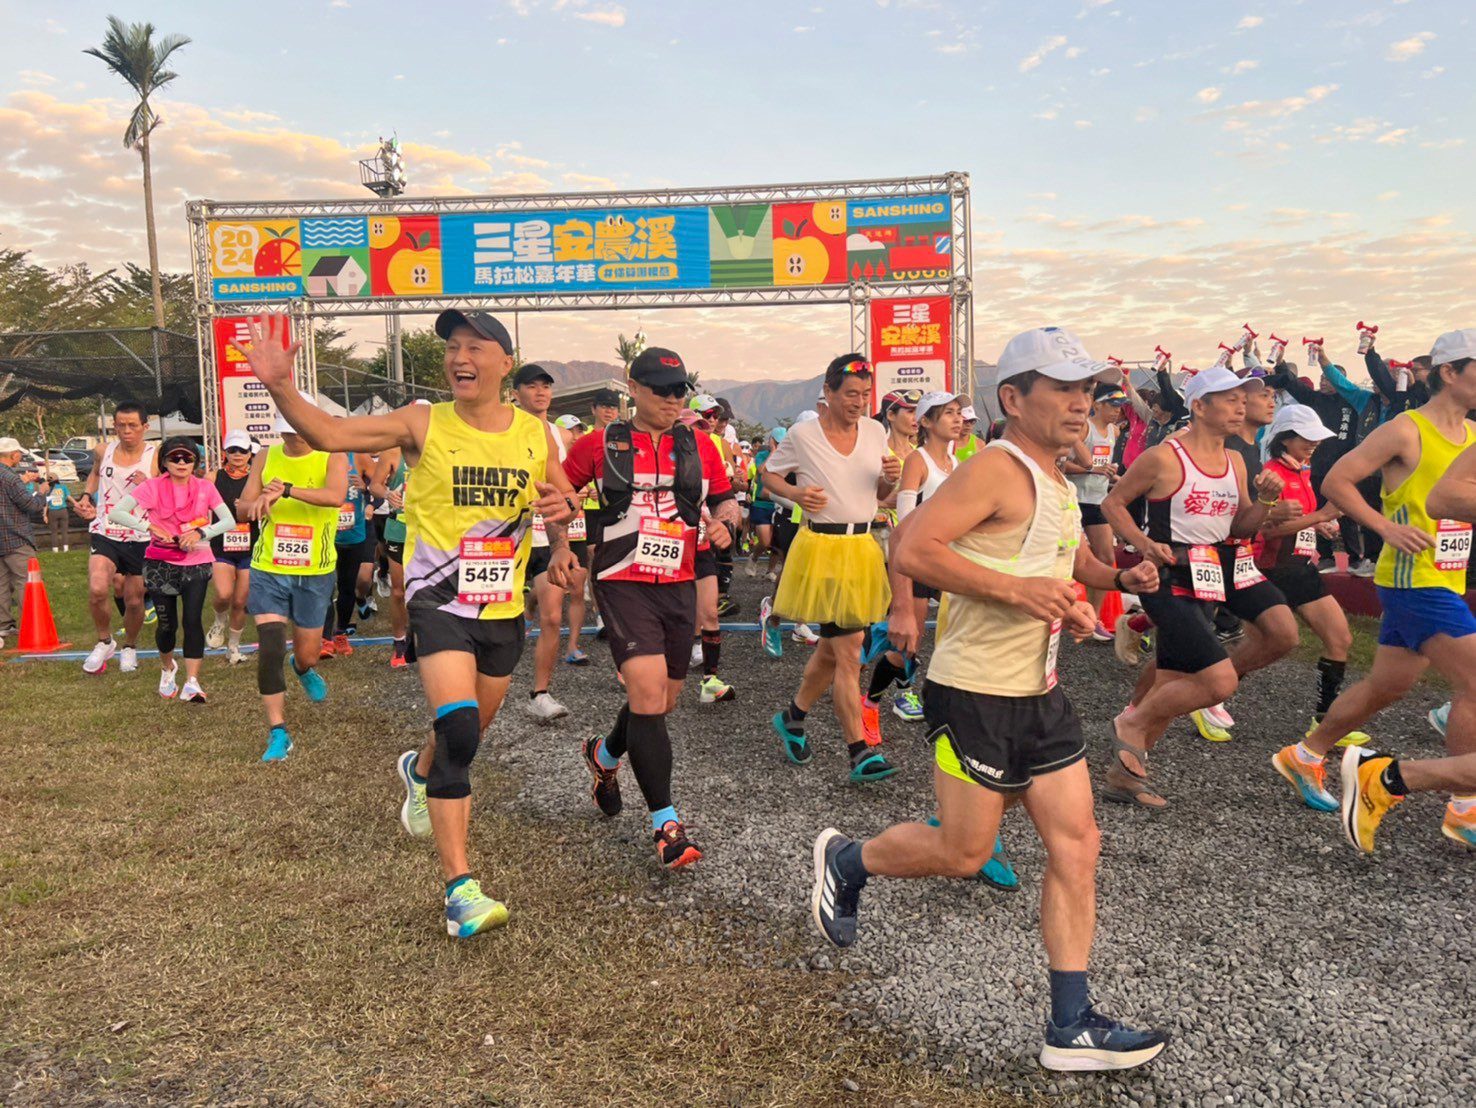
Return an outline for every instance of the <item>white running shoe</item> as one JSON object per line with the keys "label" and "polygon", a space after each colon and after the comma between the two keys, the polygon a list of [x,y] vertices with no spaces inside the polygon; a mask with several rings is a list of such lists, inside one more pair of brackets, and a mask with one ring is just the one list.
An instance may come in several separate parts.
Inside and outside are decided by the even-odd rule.
{"label": "white running shoe", "polygon": [[228,664],[233,666],[245,661],[247,655],[241,651],[239,644],[231,646],[227,656]]}
{"label": "white running shoe", "polygon": [[206,703],[206,697],[197,679],[192,677],[187,679],[179,695],[180,702],[193,702],[201,704]]}
{"label": "white running shoe", "polygon": [[702,682],[700,686],[700,703],[705,704],[730,701],[735,698],[736,692],[731,686],[722,681],[715,675],[708,675]]}
{"label": "white running shoe", "polygon": [[400,809],[400,821],[406,832],[413,836],[422,837],[431,834],[432,829],[427,807],[426,784],[416,783],[411,774],[418,760],[418,751],[411,750],[403,753],[397,760],[397,773],[405,790],[405,796]]}
{"label": "white running shoe", "polygon": [[703,655],[702,646],[700,642],[694,642],[690,657],[690,664],[693,666],[701,666],[704,660]]}
{"label": "white running shoe", "polygon": [[103,673],[106,669],[107,662],[113,657],[117,650],[116,642],[111,636],[107,639],[96,643],[89,654],[82,667],[85,673],[92,675]]}
{"label": "white running shoe", "polygon": [[158,688],[159,694],[162,698],[170,699],[174,698],[178,690],[177,682],[178,664],[169,669],[161,672]]}
{"label": "white running shoe", "polygon": [[769,583],[777,583],[778,579],[778,575],[775,572],[771,571],[764,576]]}
{"label": "white running shoe", "polygon": [[755,559],[750,559],[745,566],[745,575],[751,579],[756,579],[760,573],[760,568],[758,563]]}
{"label": "white running shoe", "polygon": [[218,614],[205,635],[206,646],[211,649],[221,649],[225,644],[226,624]]}
{"label": "white running shoe", "polygon": [[391,582],[388,574],[377,574],[375,582],[375,591],[379,597],[389,597],[391,590]]}
{"label": "white running shoe", "polygon": [[526,711],[533,719],[546,723],[568,715],[568,709],[556,700],[547,692],[542,692],[531,698],[526,703]]}
{"label": "white running shoe", "polygon": [[123,646],[119,655],[119,667],[121,673],[132,673],[138,670],[138,659],[136,647]]}
{"label": "white running shoe", "polygon": [[1226,730],[1232,729],[1235,725],[1235,720],[1222,703],[1206,707],[1203,711],[1205,716],[1216,726]]}
{"label": "white running shoe", "polygon": [[820,639],[819,635],[815,632],[805,623],[797,623],[794,628],[791,635],[792,641],[813,646],[819,643]]}

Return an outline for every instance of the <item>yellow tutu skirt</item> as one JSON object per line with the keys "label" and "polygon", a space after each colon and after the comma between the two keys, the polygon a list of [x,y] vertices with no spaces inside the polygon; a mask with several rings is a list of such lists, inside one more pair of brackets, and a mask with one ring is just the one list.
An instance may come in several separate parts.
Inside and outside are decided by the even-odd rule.
{"label": "yellow tutu skirt", "polygon": [[775,612],[794,621],[832,623],[844,628],[864,628],[887,617],[891,596],[885,561],[880,545],[867,533],[852,535],[824,535],[802,526],[794,539],[786,559],[774,603]]}

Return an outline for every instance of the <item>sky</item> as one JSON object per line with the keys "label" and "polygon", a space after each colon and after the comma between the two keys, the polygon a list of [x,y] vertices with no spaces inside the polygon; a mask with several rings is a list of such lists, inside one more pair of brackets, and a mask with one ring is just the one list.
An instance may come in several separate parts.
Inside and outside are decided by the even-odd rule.
{"label": "sky", "polygon": [[[120,143],[130,105],[125,86],[82,50],[101,41],[108,13],[192,37],[158,106],[154,179],[163,267],[188,269],[185,200],[363,197],[355,163],[391,130],[403,140],[412,196],[841,180],[965,171],[972,177],[975,357],[991,360],[1015,332],[1047,323],[1074,329],[1094,354],[1146,359],[1160,343],[1181,363],[1202,366],[1246,324],[1293,339],[1324,335],[1333,358],[1351,357],[1360,318],[1381,325],[1381,348],[1395,358],[1426,351],[1440,330],[1476,324],[1476,150],[1468,135],[1476,110],[1476,6],[1465,0],[1228,0],[1210,5],[1154,0],[747,2],[735,5],[601,0],[444,0],[416,9],[368,0],[259,0],[249,5],[170,0],[66,0],[46,6],[0,0],[0,20],[15,66],[0,76],[0,247],[27,249],[42,264],[85,262],[97,270],[145,260],[139,160]],[[520,335],[529,358],[614,360],[615,334],[640,328],[713,380],[810,377],[849,343],[849,310],[829,307],[522,314]],[[383,328],[357,325],[367,355]]]}

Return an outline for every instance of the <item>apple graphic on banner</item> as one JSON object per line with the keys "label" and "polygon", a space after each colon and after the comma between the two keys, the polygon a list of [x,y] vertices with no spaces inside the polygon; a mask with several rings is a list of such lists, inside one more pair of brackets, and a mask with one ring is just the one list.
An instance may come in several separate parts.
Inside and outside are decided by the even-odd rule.
{"label": "apple graphic on banner", "polygon": [[431,233],[426,231],[417,236],[408,232],[403,236],[411,245],[395,252],[386,271],[392,292],[414,295],[433,294],[441,291],[442,281],[442,261],[439,249],[429,248]]}
{"label": "apple graphic on banner", "polygon": [[837,235],[845,233],[847,224],[846,217],[846,206],[844,200],[818,201],[813,205],[811,218],[816,229],[826,234]]}
{"label": "apple graphic on banner", "polygon": [[829,254],[820,239],[800,237],[809,225],[809,220],[802,220],[796,225],[786,221],[784,225],[785,237],[776,237],[774,241],[774,282],[779,285],[810,285],[822,283],[826,278],[829,268]]}

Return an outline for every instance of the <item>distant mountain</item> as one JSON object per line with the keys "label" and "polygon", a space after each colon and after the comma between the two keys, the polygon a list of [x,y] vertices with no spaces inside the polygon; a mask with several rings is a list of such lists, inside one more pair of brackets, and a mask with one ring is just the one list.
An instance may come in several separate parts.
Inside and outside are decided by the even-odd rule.
{"label": "distant mountain", "polygon": [[757,381],[744,382],[725,380],[704,381],[702,386],[715,395],[723,396],[732,404],[735,414],[740,420],[773,425],[787,417],[792,418],[804,409],[813,408],[820,391],[823,374],[808,379]]}
{"label": "distant mountain", "polygon": [[555,380],[555,387],[587,385],[611,379],[622,380],[625,376],[624,366],[618,363],[608,363],[600,361],[586,361],[560,362],[543,360],[537,363],[546,369]]}

